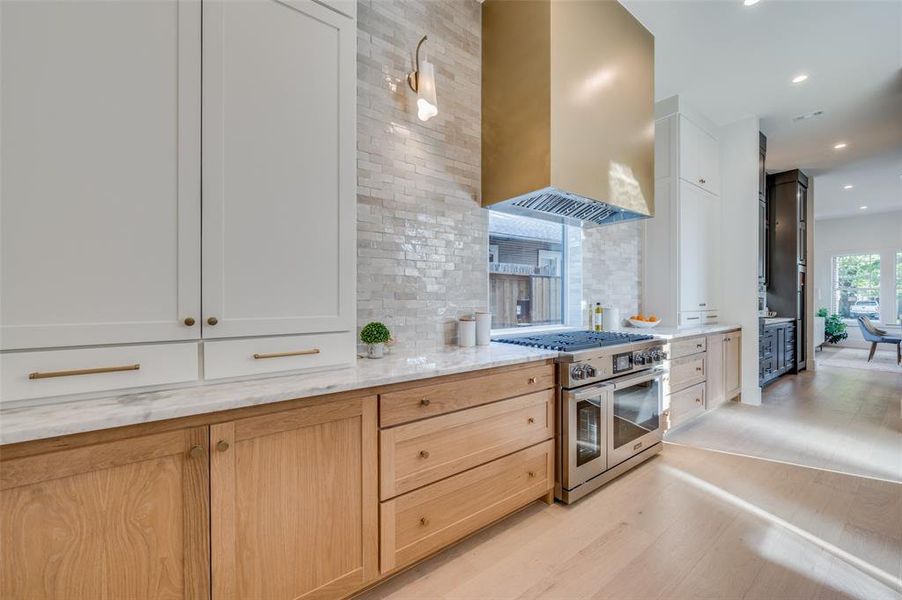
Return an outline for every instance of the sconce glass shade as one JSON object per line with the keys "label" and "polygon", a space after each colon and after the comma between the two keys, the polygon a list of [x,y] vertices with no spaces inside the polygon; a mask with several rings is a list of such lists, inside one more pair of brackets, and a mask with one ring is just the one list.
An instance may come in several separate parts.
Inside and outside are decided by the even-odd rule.
{"label": "sconce glass shade", "polygon": [[436,95],[434,68],[433,64],[424,60],[419,64],[419,70],[417,74],[417,100],[418,118],[422,121],[427,121],[438,114]]}

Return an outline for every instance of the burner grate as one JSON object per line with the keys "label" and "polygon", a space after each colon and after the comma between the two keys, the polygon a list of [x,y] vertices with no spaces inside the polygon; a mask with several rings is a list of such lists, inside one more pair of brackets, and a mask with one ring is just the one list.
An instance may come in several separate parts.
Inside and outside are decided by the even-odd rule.
{"label": "burner grate", "polygon": [[603,347],[640,341],[654,339],[653,335],[616,332],[598,332],[585,330],[509,337],[499,338],[493,340],[498,342],[558,351],[568,352]]}

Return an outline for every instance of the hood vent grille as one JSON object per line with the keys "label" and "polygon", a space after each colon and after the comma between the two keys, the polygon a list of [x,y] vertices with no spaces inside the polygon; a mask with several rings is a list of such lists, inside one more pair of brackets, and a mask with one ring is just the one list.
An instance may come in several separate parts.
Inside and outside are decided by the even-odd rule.
{"label": "hood vent grille", "polygon": [[643,215],[615,207],[606,203],[590,199],[554,188],[549,187],[490,206],[492,210],[525,216],[535,217],[576,226],[596,225],[604,225],[647,217]]}

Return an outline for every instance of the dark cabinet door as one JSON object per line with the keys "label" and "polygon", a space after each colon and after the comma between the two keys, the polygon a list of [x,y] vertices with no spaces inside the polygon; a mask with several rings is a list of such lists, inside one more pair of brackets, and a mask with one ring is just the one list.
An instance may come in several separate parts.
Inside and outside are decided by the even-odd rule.
{"label": "dark cabinet door", "polygon": [[807,188],[800,185],[798,189],[798,231],[797,235],[798,255],[798,263],[805,266],[807,262]]}
{"label": "dark cabinet door", "polygon": [[775,332],[776,336],[775,344],[776,360],[776,371],[782,371],[786,368],[787,358],[785,354],[786,338],[786,328],[782,326],[777,328]]}

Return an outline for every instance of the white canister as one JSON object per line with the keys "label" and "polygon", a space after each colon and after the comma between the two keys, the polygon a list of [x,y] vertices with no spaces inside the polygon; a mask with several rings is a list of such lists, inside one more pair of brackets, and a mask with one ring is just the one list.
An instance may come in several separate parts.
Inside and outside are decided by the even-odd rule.
{"label": "white canister", "polygon": [[607,307],[603,309],[603,331],[614,331],[620,329],[622,323],[619,309],[614,307]]}
{"label": "white canister", "polygon": [[487,312],[476,312],[476,325],[475,344],[481,346],[488,345],[491,340],[491,313]]}
{"label": "white canister", "polygon": [[462,317],[458,322],[458,345],[461,347],[471,347],[475,345],[476,337],[476,322],[473,317]]}

